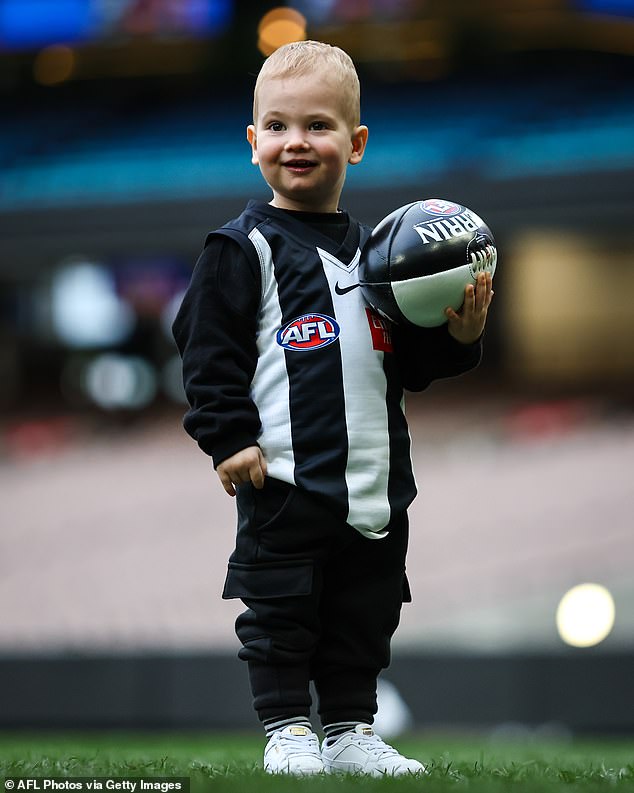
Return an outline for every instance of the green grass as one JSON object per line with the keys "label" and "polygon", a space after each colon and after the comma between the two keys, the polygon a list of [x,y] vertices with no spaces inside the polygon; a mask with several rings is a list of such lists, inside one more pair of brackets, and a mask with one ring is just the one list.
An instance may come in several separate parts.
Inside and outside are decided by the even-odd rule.
{"label": "green grass", "polygon": [[327,793],[424,790],[429,793],[449,791],[473,793],[503,791],[533,792],[602,791],[634,791],[634,741],[529,741],[522,743],[490,742],[485,736],[460,739],[433,735],[413,735],[394,742],[400,750],[425,762],[430,773],[422,779],[372,779],[356,777],[327,777],[301,780],[267,775],[261,770],[263,740],[259,734],[176,733],[164,734],[90,733],[0,734],[0,777],[13,776],[178,776],[191,778],[192,793],[247,793],[282,793],[300,791]]}

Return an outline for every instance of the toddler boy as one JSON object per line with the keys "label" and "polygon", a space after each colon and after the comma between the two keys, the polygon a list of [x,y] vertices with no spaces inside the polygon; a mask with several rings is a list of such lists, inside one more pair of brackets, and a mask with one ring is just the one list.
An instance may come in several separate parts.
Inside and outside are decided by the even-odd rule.
{"label": "toddler boy", "polygon": [[[410,458],[410,439],[402,405],[402,390],[422,390],[435,378],[457,375],[476,366],[491,293],[490,276],[465,290],[465,302],[459,313],[448,309],[446,326],[429,330],[391,326],[367,306],[358,285],[359,252],[371,231],[338,207],[347,167],[363,160],[369,129],[360,124],[359,81],[352,61],[340,48],[305,40],[282,47],[266,60],[255,85],[253,122],[246,131],[253,158],[273,193],[271,202],[250,201],[240,216],[209,235],[173,328],[183,360],[184,383],[190,406],[183,425],[212,460],[225,491],[237,499],[238,526],[235,550],[230,557],[223,598],[240,598],[247,607],[235,623],[242,646],[238,656],[247,661],[255,708],[266,730],[265,769],[277,773],[355,772],[377,776],[424,772],[421,762],[404,757],[372,731],[378,676],[390,661],[390,640],[397,626],[402,603],[410,599],[405,570],[408,529],[407,509],[416,493]],[[309,720],[311,679],[318,697],[318,710],[325,737],[321,748]]]}

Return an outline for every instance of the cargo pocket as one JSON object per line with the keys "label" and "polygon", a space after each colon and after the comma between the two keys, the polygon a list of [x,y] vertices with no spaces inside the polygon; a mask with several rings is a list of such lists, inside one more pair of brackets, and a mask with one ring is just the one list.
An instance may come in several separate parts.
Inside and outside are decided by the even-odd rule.
{"label": "cargo pocket", "polygon": [[282,523],[285,516],[294,501],[297,491],[295,486],[283,481],[266,477],[263,490],[254,490],[253,494],[255,507],[254,516],[254,524],[258,532],[262,532],[272,527],[277,528],[277,524]]}
{"label": "cargo pocket", "polygon": [[287,562],[264,562],[256,564],[247,564],[235,562],[229,562],[222,598],[227,599],[239,598],[243,600],[267,600],[295,596],[306,596],[311,594],[313,585],[313,562],[308,560],[292,560]]}

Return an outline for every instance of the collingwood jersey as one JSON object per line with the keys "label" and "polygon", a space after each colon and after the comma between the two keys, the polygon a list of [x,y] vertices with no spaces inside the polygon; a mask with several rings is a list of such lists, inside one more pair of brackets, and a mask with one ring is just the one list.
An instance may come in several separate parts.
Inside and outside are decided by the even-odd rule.
{"label": "collingwood jersey", "polygon": [[[234,384],[224,386],[221,380],[234,378],[232,372],[212,374],[218,355],[200,356],[203,347],[214,343],[215,327],[211,320],[207,332],[196,329],[205,323],[206,306],[196,307],[197,294],[193,283],[175,322],[174,332],[183,360],[186,391],[192,407],[185,419],[185,427],[216,460],[215,445],[234,415],[243,409],[243,420],[235,422],[233,433],[242,433],[245,425],[252,426],[253,441],[244,438],[234,451],[257,442],[266,457],[269,476],[295,485],[329,501],[332,509],[360,532],[373,539],[382,537],[393,513],[405,511],[417,493],[410,458],[410,438],[403,410],[403,355],[395,356],[393,328],[365,303],[358,281],[359,251],[370,230],[350,218],[347,234],[341,245],[285,211],[252,200],[240,216],[212,234],[236,241],[255,273],[252,317],[237,315],[234,324],[238,334],[246,322],[250,330],[233,357],[245,356]],[[206,286],[202,272],[198,289],[213,294],[213,284]],[[473,362],[451,369],[450,375],[471,367]]]}
{"label": "collingwood jersey", "polygon": [[349,524],[370,537],[380,537],[393,509],[404,510],[416,495],[409,457],[410,440],[402,408],[402,390],[389,387],[391,345],[389,325],[368,307],[358,286],[360,246],[369,232],[352,220],[341,246],[289,215],[266,204],[250,205],[242,215],[222,230],[243,234],[242,244],[256,250],[261,272],[261,302],[257,325],[258,362],[251,384],[251,396],[260,413],[261,431],[258,441],[267,461],[268,475],[328,498]]}

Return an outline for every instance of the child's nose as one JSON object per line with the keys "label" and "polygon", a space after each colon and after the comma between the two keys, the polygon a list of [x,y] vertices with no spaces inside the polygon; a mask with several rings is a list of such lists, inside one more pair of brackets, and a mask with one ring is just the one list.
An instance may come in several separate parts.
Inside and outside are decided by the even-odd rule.
{"label": "child's nose", "polygon": [[306,149],[308,146],[303,130],[297,129],[290,129],[287,138],[285,146],[286,150]]}

